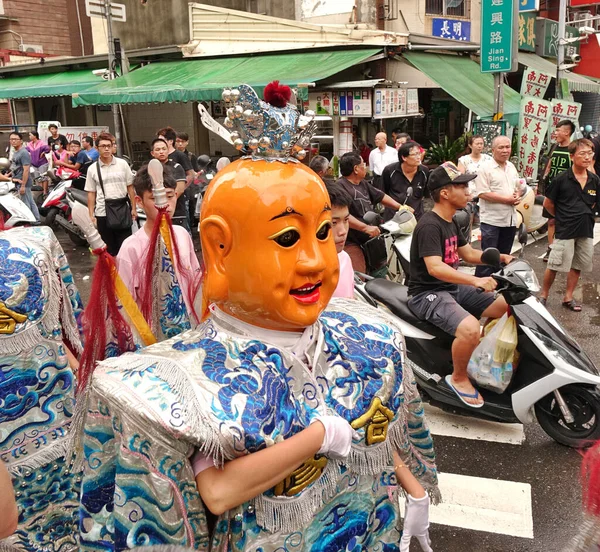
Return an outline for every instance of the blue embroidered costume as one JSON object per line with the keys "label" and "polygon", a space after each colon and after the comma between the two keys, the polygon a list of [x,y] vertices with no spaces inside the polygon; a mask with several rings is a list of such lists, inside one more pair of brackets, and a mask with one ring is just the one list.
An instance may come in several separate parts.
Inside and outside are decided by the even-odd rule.
{"label": "blue embroidered costume", "polygon": [[[398,501],[390,499],[389,490],[395,483],[392,454],[395,450],[430,494],[437,495],[433,447],[411,369],[403,363],[403,343],[399,329],[379,312],[355,301],[334,300],[312,328],[311,366],[307,366],[287,350],[259,341],[234,329],[216,312],[196,329],[145,349],[102,362],[95,371],[89,395],[84,434],[85,465],[81,502],[81,551],[123,550],[137,546],[166,543],[186,545],[199,550],[281,551],[398,550],[401,528]],[[209,535],[205,512],[196,487],[189,457],[198,448],[218,464],[270,446],[305,429],[315,416],[333,412],[345,418],[357,431],[348,460],[341,462],[316,455],[269,491],[219,517],[213,533]]]}
{"label": "blue embroidered costume", "polygon": [[77,322],[82,306],[65,255],[50,228],[34,228],[18,228],[0,233],[0,372],[0,457],[14,477],[15,492],[19,509],[19,525],[16,533],[4,542],[25,551],[64,551],[77,550],[77,525],[80,478],[71,472],[70,462],[65,459],[68,432],[74,408],[74,375],[69,365],[65,348],[67,343],[75,354],[81,353],[81,340]]}

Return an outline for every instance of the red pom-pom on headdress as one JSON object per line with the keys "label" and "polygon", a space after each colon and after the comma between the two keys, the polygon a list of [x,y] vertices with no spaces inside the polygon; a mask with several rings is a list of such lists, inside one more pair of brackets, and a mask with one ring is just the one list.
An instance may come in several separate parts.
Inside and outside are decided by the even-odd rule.
{"label": "red pom-pom on headdress", "polygon": [[279,81],[275,80],[267,85],[264,90],[264,101],[275,107],[284,108],[289,102],[292,96],[292,92],[290,87],[286,85],[280,85]]}

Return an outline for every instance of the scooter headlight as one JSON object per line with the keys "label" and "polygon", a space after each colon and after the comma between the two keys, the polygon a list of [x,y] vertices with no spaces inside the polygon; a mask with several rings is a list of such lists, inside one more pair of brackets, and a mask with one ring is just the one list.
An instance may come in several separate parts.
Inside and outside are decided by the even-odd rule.
{"label": "scooter headlight", "polygon": [[527,287],[532,293],[536,293],[540,291],[541,287],[534,271],[530,268],[526,269],[522,269],[516,270],[513,272],[522,279],[527,286]]}
{"label": "scooter headlight", "polygon": [[565,347],[550,337],[530,328],[530,331],[542,342],[544,346],[551,354],[553,356],[572,366],[580,366],[581,361],[574,352]]}

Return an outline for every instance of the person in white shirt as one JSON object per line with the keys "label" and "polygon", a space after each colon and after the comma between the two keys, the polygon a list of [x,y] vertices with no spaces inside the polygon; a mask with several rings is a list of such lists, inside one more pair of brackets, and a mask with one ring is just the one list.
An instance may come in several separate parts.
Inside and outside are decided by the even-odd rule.
{"label": "person in white shirt", "polygon": [[[470,153],[462,156],[458,160],[458,168],[461,173],[474,174],[478,174],[482,168],[494,160],[489,154],[483,153],[485,146],[485,142],[483,137],[479,135],[473,135],[469,137],[468,142]],[[473,195],[475,192],[475,185],[473,181],[470,185],[470,191]]]}
{"label": "person in white shirt", "polygon": [[383,190],[382,174],[385,167],[390,164],[398,162],[398,157],[397,150],[393,147],[387,145],[387,136],[385,132],[380,132],[375,137],[376,148],[372,150],[369,156],[369,171],[374,174],[373,185],[380,190]]}
{"label": "person in white shirt", "polygon": [[[497,248],[501,254],[510,254],[516,232],[517,215],[515,206],[521,201],[518,191],[519,175],[514,165],[508,160],[511,154],[511,140],[506,136],[496,136],[492,142],[492,150],[493,160],[480,170],[475,182],[476,193],[480,200],[480,208],[481,250],[491,247]],[[483,277],[491,275],[494,268],[479,264],[475,273],[476,277]]]}

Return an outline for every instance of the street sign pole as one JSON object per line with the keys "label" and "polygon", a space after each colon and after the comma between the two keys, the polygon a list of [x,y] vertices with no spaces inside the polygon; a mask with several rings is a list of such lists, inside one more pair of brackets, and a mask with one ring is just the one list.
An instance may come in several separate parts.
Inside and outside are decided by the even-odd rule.
{"label": "street sign pole", "polygon": [[564,43],[566,27],[567,9],[567,0],[560,0],[559,8],[558,25],[557,54],[557,71],[555,95],[557,99],[563,99],[562,90],[562,79],[564,75],[564,71],[560,68],[564,64],[565,50],[565,45]]}
{"label": "street sign pole", "polygon": [[[111,0],[104,0],[105,15],[107,23],[108,52],[109,74],[110,81],[115,78],[115,56],[112,26]],[[115,137],[117,144],[117,149],[120,154],[124,153],[121,132],[121,121],[118,104],[112,104],[112,110],[115,133]]]}
{"label": "street sign pole", "polygon": [[504,91],[503,87],[504,73],[494,73],[494,115],[493,120],[496,121],[503,119],[504,109]]}

